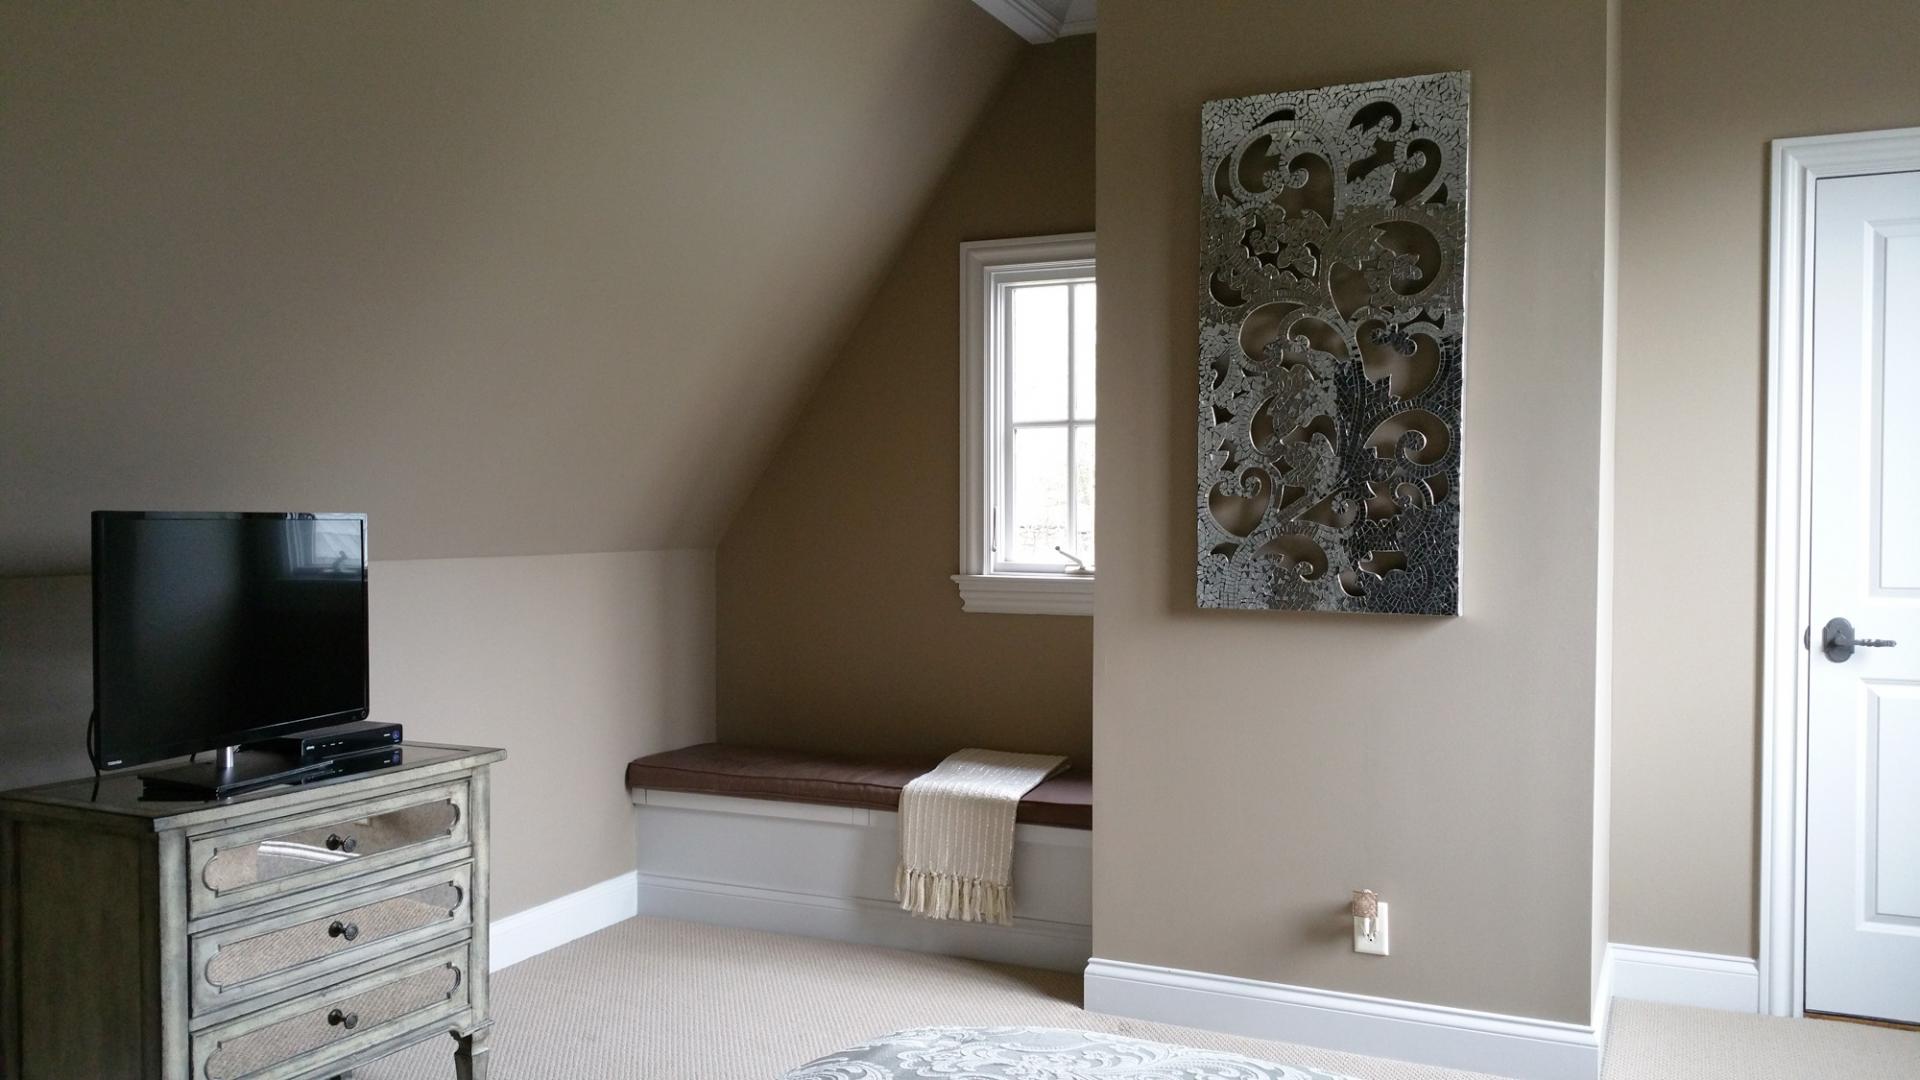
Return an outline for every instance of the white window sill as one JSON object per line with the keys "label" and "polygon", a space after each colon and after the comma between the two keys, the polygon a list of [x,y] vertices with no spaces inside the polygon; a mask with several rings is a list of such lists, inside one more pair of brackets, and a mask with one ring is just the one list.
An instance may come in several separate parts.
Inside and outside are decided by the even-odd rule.
{"label": "white window sill", "polygon": [[1002,574],[987,575],[963,574],[951,576],[960,591],[964,611],[971,612],[1092,616],[1094,603],[1094,576],[1058,574]]}

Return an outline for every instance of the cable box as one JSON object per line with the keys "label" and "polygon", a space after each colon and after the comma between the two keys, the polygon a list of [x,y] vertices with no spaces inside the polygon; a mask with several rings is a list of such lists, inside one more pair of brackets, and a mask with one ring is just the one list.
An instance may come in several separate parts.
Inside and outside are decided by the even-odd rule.
{"label": "cable box", "polygon": [[359,774],[378,769],[401,764],[403,760],[403,748],[397,744],[384,747],[348,752],[317,763],[314,767],[317,771],[311,774],[304,774],[295,783],[303,783]]}
{"label": "cable box", "polygon": [[403,730],[401,724],[360,721],[268,739],[244,745],[243,749],[270,752],[300,765],[325,761],[346,755],[398,746],[403,741]]}

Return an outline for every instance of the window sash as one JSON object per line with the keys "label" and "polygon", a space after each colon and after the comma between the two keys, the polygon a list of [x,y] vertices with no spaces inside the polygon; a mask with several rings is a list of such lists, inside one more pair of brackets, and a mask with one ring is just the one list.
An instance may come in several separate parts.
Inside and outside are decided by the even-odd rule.
{"label": "window sash", "polygon": [[[1096,428],[1097,419],[1081,420],[1078,400],[1077,291],[1073,286],[1096,283],[1094,274],[1050,267],[1016,268],[994,276],[990,303],[993,321],[993,346],[989,358],[994,396],[998,404],[999,451],[994,467],[992,542],[988,563],[989,572],[1044,574],[1067,574],[1075,564],[1065,557],[1041,562],[1024,562],[1005,557],[1014,549],[1013,536],[1018,523],[1013,519],[1017,496],[1014,471],[1016,432],[1031,428],[1060,428],[1066,430],[1063,486],[1067,512],[1065,544],[1060,545],[1084,561],[1091,562],[1079,548],[1080,510],[1075,484],[1078,450],[1077,431]],[[1016,289],[1042,286],[1066,286],[1066,417],[1056,419],[1012,421],[1013,404],[1012,294]]]}
{"label": "window sash", "polygon": [[1067,505],[1067,542],[1061,545],[1090,565],[1093,561],[1078,545],[1082,529],[1081,514],[1075,480],[1079,463],[1079,443],[1076,436],[1082,430],[1096,430],[1096,420],[1043,420],[1011,423],[1006,426],[1002,460],[1003,485],[996,503],[995,546],[991,569],[997,572],[1028,573],[1062,573],[1074,565],[1067,559],[1042,563],[1024,562],[1001,558],[1001,554],[1013,550],[1012,533],[1016,526],[1011,509],[1018,495],[1013,469],[1015,433],[1029,429],[1056,429],[1065,431],[1065,494]]}

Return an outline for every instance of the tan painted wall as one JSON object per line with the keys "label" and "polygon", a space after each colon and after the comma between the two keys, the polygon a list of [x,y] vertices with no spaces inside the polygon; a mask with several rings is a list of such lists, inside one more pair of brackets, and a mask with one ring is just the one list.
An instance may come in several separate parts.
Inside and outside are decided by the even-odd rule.
{"label": "tan painted wall", "polygon": [[720,732],[726,740],[844,751],[858,749],[940,753],[971,744],[1090,757],[1092,628],[1087,618],[963,613],[950,575],[958,569],[958,244],[965,240],[1090,230],[1093,226],[1093,40],[1076,38],[1030,50],[968,140],[832,367],[729,528],[719,552]]}
{"label": "tan painted wall", "polygon": [[[497,794],[500,912],[510,911],[631,869],[631,830],[618,770],[635,753],[712,737],[712,546],[972,125],[1025,47],[987,14],[960,0],[531,5],[503,0],[354,4],[213,0],[195,4],[0,4],[0,501],[0,575],[72,573],[86,566],[87,511],[103,507],[366,510],[373,524],[375,708],[425,737],[508,746]],[[78,774],[89,689],[85,579],[38,577],[0,583],[0,785]],[[698,547],[707,553],[392,561]]]}
{"label": "tan painted wall", "polygon": [[[645,753],[711,738],[713,727],[713,553],[670,551],[568,556],[376,562],[371,569],[372,697],[375,718],[403,723],[412,739],[503,746],[511,756],[496,768],[493,806],[495,914],[505,915],[629,871],[633,866],[632,816],[623,781],[624,762]],[[91,698],[89,580],[77,577],[0,579],[0,789],[86,775],[83,734]]]}
{"label": "tan painted wall", "polygon": [[[1100,15],[1096,161],[1102,279],[1100,416],[1109,436],[1100,445],[1101,586],[1095,619],[1095,742],[1102,839],[1095,847],[1096,956],[1584,1023],[1590,1002],[1593,859],[1607,8],[1605,3],[1226,2],[1192,5],[1103,0]],[[1449,620],[1195,611],[1192,503],[1199,104],[1208,98],[1456,68],[1473,71],[1472,221],[1464,499],[1463,616]],[[1394,955],[1384,960],[1352,954],[1344,904],[1362,886],[1392,902]]]}
{"label": "tan painted wall", "polygon": [[1837,0],[1822,5],[1624,1],[1624,44],[1616,612],[1613,923],[1615,941],[1750,956],[1756,947],[1761,567],[1764,502],[1768,158],[1771,138],[1920,125],[1920,73],[1912,48],[1920,39],[1920,6],[1904,0]]}
{"label": "tan painted wall", "polygon": [[85,575],[38,578],[0,578],[0,790],[84,776],[89,772],[84,736],[93,704],[92,679],[90,581]]}
{"label": "tan painted wall", "polygon": [[87,512],[98,507],[361,510],[372,514],[376,557],[405,558],[712,547],[972,124],[1025,46],[965,0],[848,0],[534,4],[516,0],[109,2],[0,4],[0,433],[0,574],[76,573],[86,566]]}
{"label": "tan painted wall", "polygon": [[376,563],[372,573],[372,689],[377,715],[406,722],[410,737],[503,746],[511,755],[498,769],[494,792],[494,883],[499,913],[506,914],[630,871],[634,865],[633,813],[624,783],[625,765],[636,756],[712,739],[714,657],[713,552],[680,550],[523,558],[463,559]]}

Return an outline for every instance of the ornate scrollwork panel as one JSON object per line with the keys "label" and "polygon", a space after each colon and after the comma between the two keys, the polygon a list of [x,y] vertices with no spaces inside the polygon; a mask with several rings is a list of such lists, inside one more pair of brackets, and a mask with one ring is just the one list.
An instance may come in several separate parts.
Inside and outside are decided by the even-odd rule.
{"label": "ornate scrollwork panel", "polygon": [[1451,73],[1206,102],[1202,110],[1203,243],[1199,279],[1197,602],[1202,607],[1457,615],[1467,207],[1468,74]]}

